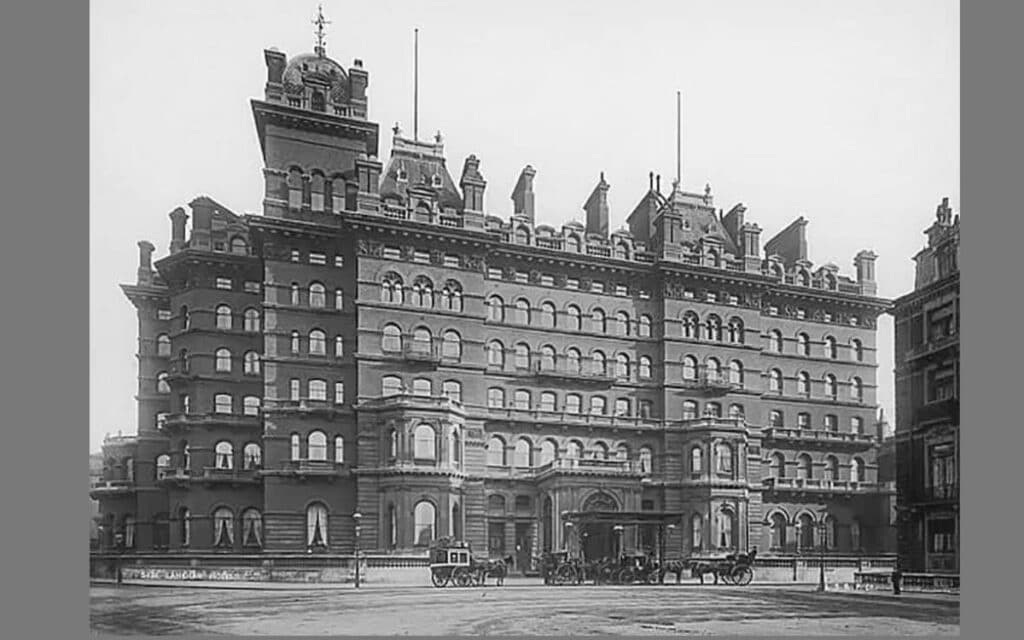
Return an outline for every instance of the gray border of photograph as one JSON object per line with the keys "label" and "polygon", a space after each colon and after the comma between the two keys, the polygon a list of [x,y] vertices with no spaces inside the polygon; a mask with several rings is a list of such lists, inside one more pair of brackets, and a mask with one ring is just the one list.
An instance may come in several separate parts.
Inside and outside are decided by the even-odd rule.
{"label": "gray border of photograph", "polygon": [[[89,380],[88,266],[89,6],[86,2],[42,3],[6,2],[0,7],[3,48],[8,58],[1,123],[5,150],[2,171],[5,200],[3,265],[7,274],[5,300],[4,445],[4,571],[3,637],[79,638],[88,633],[87,502],[88,400]],[[1019,27],[1024,9],[1020,3],[1001,3],[999,13],[974,1],[962,5],[962,140],[963,211],[966,224],[965,282],[975,281],[963,305],[971,348],[963,371],[972,371],[961,391],[967,397],[969,436],[963,440],[962,475],[968,477],[963,495],[974,495],[963,519],[962,575],[973,576],[962,606],[962,625],[970,637],[1011,634],[1018,625],[1017,514],[1005,517],[1019,502],[1012,474],[1021,433],[1006,399],[1014,397],[1010,321],[1021,316],[1005,302],[1015,292],[1017,270],[998,266],[992,258],[1014,255],[1020,215],[1008,192],[1019,180],[1021,123]],[[124,203],[126,215],[136,215],[130,203]],[[912,269],[907,255],[903,268]]]}

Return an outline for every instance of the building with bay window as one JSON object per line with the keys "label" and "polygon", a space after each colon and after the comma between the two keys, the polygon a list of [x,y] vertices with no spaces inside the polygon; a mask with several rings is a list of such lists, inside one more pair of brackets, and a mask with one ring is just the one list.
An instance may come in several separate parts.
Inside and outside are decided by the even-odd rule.
{"label": "building with bay window", "polygon": [[611,553],[610,524],[573,532],[561,514],[590,511],[682,514],[659,542],[643,526],[625,531],[621,544],[634,548],[663,547],[675,556],[757,547],[762,554],[788,554],[825,544],[832,553],[884,552],[888,523],[876,515],[891,489],[878,481],[876,434],[876,319],[889,305],[877,296],[872,251],[853,256],[854,274],[810,262],[803,217],[765,241],[743,205],[717,209],[709,188],[695,194],[651,180],[621,229],[609,231],[608,183],[601,173],[583,206],[585,220],[557,228],[538,222],[533,167],[524,168],[511,195],[513,213],[504,219],[484,209],[485,179],[477,156],[466,157],[457,180],[449,171],[442,139],[414,140],[394,127],[388,161],[380,161],[378,125],[368,119],[368,73],[358,59],[347,69],[318,49],[292,58],[267,49],[265,96],[251,104],[264,165],[262,212],[242,215],[204,195],[170,213],[170,251],[154,263],[152,243],[141,241],[137,281],[123,287],[139,316],[138,435],[105,448],[111,476],[125,481],[97,494],[111,533],[132,524],[131,548],[140,550],[252,552],[350,552],[355,545],[355,512],[361,513],[361,549],[415,554],[440,535],[463,539],[498,556],[512,554],[521,570],[541,551],[580,544],[590,556]]}

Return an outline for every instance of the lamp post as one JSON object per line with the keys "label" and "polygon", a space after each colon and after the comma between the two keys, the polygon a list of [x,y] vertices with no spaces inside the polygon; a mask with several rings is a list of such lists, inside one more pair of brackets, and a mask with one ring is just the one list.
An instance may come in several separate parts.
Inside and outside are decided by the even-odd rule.
{"label": "lamp post", "polygon": [[623,552],[623,547],[622,549],[623,541],[623,535],[624,529],[623,525],[617,524],[612,528],[616,535],[617,545],[617,553],[618,559],[621,559]]}
{"label": "lamp post", "polygon": [[359,556],[360,524],[362,515],[358,512],[355,512],[352,516],[355,523],[354,531],[355,537],[354,553],[355,559],[355,573],[354,584],[357,589],[360,587],[360,560]]}
{"label": "lamp post", "polygon": [[571,535],[571,533],[574,529],[573,523],[568,521],[563,523],[564,524],[563,547],[568,554],[570,551],[570,547],[569,543]]}

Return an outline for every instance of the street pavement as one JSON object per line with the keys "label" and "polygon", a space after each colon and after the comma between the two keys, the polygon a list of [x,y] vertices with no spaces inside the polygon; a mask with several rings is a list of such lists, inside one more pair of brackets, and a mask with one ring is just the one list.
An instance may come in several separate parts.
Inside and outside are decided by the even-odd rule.
{"label": "street pavement", "polygon": [[625,635],[708,634],[774,635],[960,635],[959,597],[904,592],[900,597],[887,593],[834,591],[819,594],[809,585],[702,586],[698,585],[548,587],[533,582],[511,580],[503,587],[449,588],[371,586],[354,590],[352,585],[276,585],[272,588],[247,588],[243,585],[166,586],[94,584],[90,590],[90,628],[99,633],[160,635],[186,633],[258,635],[499,635],[503,634],[572,635],[616,634]]}

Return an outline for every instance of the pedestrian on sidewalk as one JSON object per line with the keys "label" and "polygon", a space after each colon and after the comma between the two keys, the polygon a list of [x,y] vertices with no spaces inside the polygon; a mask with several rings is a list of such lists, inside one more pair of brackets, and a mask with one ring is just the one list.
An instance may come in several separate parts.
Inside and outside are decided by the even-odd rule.
{"label": "pedestrian on sidewalk", "polygon": [[893,594],[896,595],[900,595],[901,591],[902,572],[899,567],[898,562],[892,573],[891,577]]}

